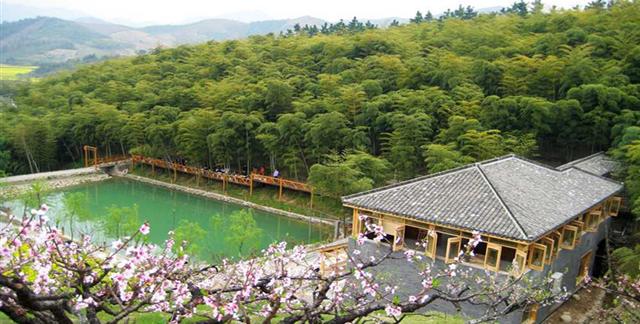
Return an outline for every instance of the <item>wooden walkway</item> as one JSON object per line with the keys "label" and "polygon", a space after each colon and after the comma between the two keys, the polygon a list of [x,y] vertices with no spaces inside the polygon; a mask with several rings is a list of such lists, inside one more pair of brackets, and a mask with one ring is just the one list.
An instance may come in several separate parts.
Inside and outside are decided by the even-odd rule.
{"label": "wooden walkway", "polygon": [[253,192],[254,183],[262,183],[268,185],[279,187],[279,199],[282,199],[283,189],[285,188],[297,191],[307,192],[311,194],[311,208],[313,205],[313,199],[314,191],[312,187],[306,183],[253,173],[249,176],[223,173],[201,168],[170,162],[164,160],[146,157],[138,155],[132,155],[131,159],[134,167],[136,163],[146,164],[151,166],[153,171],[156,167],[169,170],[173,170],[174,174],[173,182],[177,177],[177,172],[188,174],[195,175],[198,183],[201,178],[217,180],[223,182],[223,190],[226,190],[228,183],[246,186],[250,187],[250,196]]}

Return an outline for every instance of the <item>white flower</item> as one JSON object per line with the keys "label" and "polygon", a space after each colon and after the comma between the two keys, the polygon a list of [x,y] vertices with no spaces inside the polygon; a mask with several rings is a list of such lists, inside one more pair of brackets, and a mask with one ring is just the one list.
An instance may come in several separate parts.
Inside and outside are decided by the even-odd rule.
{"label": "white flower", "polygon": [[145,222],[140,228],[139,230],[141,234],[145,235],[149,234],[150,230],[150,226]]}
{"label": "white flower", "polygon": [[115,250],[120,249],[122,246],[122,241],[119,239],[114,241],[111,244],[112,248]]}

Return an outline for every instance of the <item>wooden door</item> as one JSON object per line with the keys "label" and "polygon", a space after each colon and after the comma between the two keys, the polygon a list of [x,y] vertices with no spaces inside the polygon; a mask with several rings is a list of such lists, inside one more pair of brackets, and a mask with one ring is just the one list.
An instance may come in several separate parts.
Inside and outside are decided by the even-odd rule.
{"label": "wooden door", "polygon": [[398,251],[402,249],[403,249],[404,245],[405,227],[406,226],[400,226],[395,229],[395,236],[393,246],[393,251]]}
{"label": "wooden door", "polygon": [[517,265],[517,269],[515,266],[512,270],[512,274],[515,276],[519,276],[525,271],[527,256],[527,251],[522,250],[520,249],[516,249],[516,254],[514,260],[515,265]]}
{"label": "wooden door", "polygon": [[461,237],[452,237],[447,240],[447,246],[445,258],[445,262],[447,263],[451,263],[455,262],[460,250],[461,241]]}
{"label": "wooden door", "polygon": [[497,244],[488,243],[486,252],[485,256],[484,267],[490,270],[498,271],[500,266],[501,251],[501,246]]}
{"label": "wooden door", "polygon": [[434,230],[430,230],[428,234],[425,239],[426,239],[426,243],[425,254],[426,256],[431,258],[431,259],[435,260],[436,256],[437,246],[437,234]]}

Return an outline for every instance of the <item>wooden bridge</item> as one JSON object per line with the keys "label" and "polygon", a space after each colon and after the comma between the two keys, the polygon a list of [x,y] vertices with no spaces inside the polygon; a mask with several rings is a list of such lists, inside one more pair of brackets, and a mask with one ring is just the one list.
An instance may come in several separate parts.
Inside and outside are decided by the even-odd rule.
{"label": "wooden bridge", "polygon": [[181,164],[164,160],[146,157],[138,155],[132,155],[131,159],[135,168],[136,163],[146,164],[151,166],[153,171],[156,167],[169,170],[173,170],[174,175],[173,182],[177,180],[177,172],[194,175],[198,184],[201,177],[202,178],[217,180],[223,182],[223,191],[225,191],[229,183],[246,186],[250,188],[250,196],[253,193],[254,183],[262,183],[268,185],[279,187],[278,199],[282,200],[283,190],[285,188],[297,191],[307,192],[311,194],[311,208],[313,204],[314,189],[306,183],[280,178],[253,173],[248,176],[235,174],[229,174]]}
{"label": "wooden bridge", "polygon": [[105,157],[100,157],[98,154],[97,148],[92,146],[85,145],[83,146],[84,160],[84,167],[88,167],[92,165],[97,169],[99,165],[107,163],[117,162],[127,160],[131,157],[124,155],[113,155]]}
{"label": "wooden bridge", "polygon": [[131,159],[133,166],[137,163],[145,164],[151,166],[153,171],[157,167],[169,170],[173,170],[174,176],[172,180],[175,184],[177,177],[177,172],[194,175],[198,185],[201,178],[217,180],[223,182],[223,191],[225,191],[229,183],[246,186],[250,188],[250,195],[252,195],[255,182],[279,187],[278,199],[281,200],[284,188],[303,192],[307,192],[311,194],[311,199],[310,206],[313,207],[314,189],[306,183],[254,173],[248,176],[235,174],[229,174],[181,164],[164,160],[136,155],[127,156],[119,155],[104,157],[99,157],[97,148],[86,144],[83,148],[84,154],[84,164],[87,168],[91,163],[96,168],[103,164]]}

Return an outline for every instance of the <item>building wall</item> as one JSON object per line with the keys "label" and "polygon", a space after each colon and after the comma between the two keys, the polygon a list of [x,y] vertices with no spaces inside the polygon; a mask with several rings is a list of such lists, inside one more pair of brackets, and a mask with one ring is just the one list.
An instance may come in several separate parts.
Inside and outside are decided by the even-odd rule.
{"label": "building wall", "polygon": [[[590,263],[589,272],[591,274],[598,245],[605,237],[607,227],[611,221],[610,217],[599,225],[597,232],[586,232],[581,236],[580,241],[573,250],[561,250],[552,264],[546,265],[543,271],[529,270],[525,275],[542,280],[547,276],[557,272],[563,273],[563,281],[561,285],[569,292],[576,292],[576,279],[578,275],[582,256],[592,250],[592,255]],[[387,282],[398,287],[398,294],[404,298],[416,294],[420,291],[422,278],[419,274],[415,264],[409,263],[403,256],[403,251],[393,252],[394,259],[387,259],[373,270],[378,278],[383,278]],[[451,314],[456,314],[469,318],[477,318],[482,316],[486,309],[482,306],[467,304],[462,305],[461,314],[451,303],[444,301],[437,301],[425,307],[424,311],[436,311]],[[361,257],[367,261],[371,255],[378,258],[389,252],[390,246],[367,241],[363,246],[356,246],[355,241],[350,239],[349,250],[357,249],[361,251]],[[499,323],[522,323],[523,310],[519,310],[500,319]],[[538,324],[548,317],[561,303],[539,308],[537,320]],[[473,274],[486,277],[485,270],[472,267],[464,267]],[[435,266],[441,268],[447,267],[445,263],[436,259]],[[474,284],[471,279],[470,285]]]}
{"label": "building wall", "polygon": [[[582,256],[591,251],[592,253],[589,269],[589,274],[592,275],[595,258],[599,243],[605,239],[608,227],[613,219],[609,217],[599,225],[597,232],[587,232],[582,235],[579,242],[573,250],[561,250],[552,264],[546,265],[543,271],[530,271],[529,275],[533,277],[542,278],[557,272],[563,273],[563,279],[562,286],[566,288],[568,292],[574,293],[577,290],[576,279],[579,274],[580,269],[580,264]],[[562,304],[556,304],[540,308],[538,312],[538,324],[545,319],[556,309]]]}

